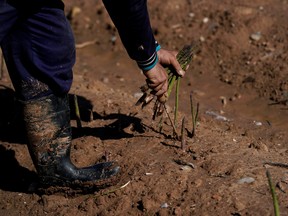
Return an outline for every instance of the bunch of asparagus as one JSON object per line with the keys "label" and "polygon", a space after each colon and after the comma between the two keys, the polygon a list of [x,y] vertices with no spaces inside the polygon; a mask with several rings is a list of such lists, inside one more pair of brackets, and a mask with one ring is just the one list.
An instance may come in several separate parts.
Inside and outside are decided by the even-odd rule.
{"label": "bunch of asparagus", "polygon": [[[140,88],[143,94],[139,100],[137,101],[136,105],[142,105],[142,108],[146,107],[149,104],[156,98],[156,99],[153,110],[153,121],[157,117],[162,115],[166,107],[165,108],[165,103],[159,101],[159,100],[155,95],[151,94],[151,88],[150,90],[147,84],[144,85],[140,87]],[[175,102],[174,121],[176,120],[177,116],[178,107],[179,95],[180,80],[181,78],[177,73],[174,68],[170,67],[167,67],[166,69],[168,76],[168,82],[167,101],[170,95],[175,84],[176,82]],[[192,59],[194,55],[198,50],[198,44],[194,44],[190,45],[186,45],[181,49],[177,55],[177,59],[181,66],[183,70],[187,70]]]}

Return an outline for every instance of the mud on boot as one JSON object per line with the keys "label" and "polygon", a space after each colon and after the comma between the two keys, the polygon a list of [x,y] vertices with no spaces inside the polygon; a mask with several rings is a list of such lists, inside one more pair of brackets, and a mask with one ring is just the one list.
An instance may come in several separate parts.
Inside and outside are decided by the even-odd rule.
{"label": "mud on boot", "polygon": [[21,102],[23,110],[26,131],[28,139],[28,148],[39,177],[41,187],[46,188],[51,186],[75,189],[76,190],[83,190],[83,191],[100,189],[114,184],[118,181],[117,177],[120,169],[116,162],[106,162],[93,165],[88,167],[80,168],[76,167],[71,161],[70,156],[71,142],[72,136],[71,132],[69,103],[67,95],[60,97],[53,95],[49,95],[49,96],[38,99]]}

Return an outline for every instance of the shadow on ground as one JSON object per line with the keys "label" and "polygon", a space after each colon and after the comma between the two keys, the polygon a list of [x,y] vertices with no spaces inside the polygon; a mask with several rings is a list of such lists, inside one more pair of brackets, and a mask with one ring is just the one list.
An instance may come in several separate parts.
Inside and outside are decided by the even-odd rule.
{"label": "shadow on ground", "polygon": [[[119,113],[105,114],[101,115],[95,112],[92,112],[93,108],[92,103],[84,97],[77,95],[77,99],[81,121],[86,122],[97,120],[109,120],[110,123],[112,119],[116,121],[107,125],[103,127],[84,127],[80,128],[73,127],[72,130],[73,138],[76,138],[84,136],[94,136],[99,138],[103,140],[112,139],[117,139],[133,137],[134,136],[130,133],[125,132],[125,129],[131,126],[133,131],[140,133],[144,133],[145,132],[143,124],[141,123],[141,119],[131,115],[126,115]],[[75,104],[74,95],[69,95],[70,106],[71,112],[71,119],[76,120]]]}
{"label": "shadow on ground", "polygon": [[7,191],[20,192],[24,192],[28,193],[29,189],[32,184],[32,183],[37,181],[37,177],[36,173],[26,168],[21,166],[18,162],[15,157],[15,151],[11,149],[9,149],[1,145],[0,146],[0,168],[1,172],[0,179],[0,189]]}

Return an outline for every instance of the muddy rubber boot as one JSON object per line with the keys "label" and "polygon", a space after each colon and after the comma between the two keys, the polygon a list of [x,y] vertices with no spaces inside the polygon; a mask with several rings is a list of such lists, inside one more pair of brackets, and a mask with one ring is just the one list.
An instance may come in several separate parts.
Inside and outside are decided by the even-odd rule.
{"label": "muddy rubber boot", "polygon": [[43,98],[22,102],[25,125],[28,139],[28,148],[39,177],[41,186],[44,187],[54,186],[67,187],[81,190],[102,188],[116,183],[117,179],[116,176],[120,169],[115,162],[100,163],[90,167],[78,168],[70,161],[71,136],[70,115],[68,96],[58,97],[54,95],[51,95]]}

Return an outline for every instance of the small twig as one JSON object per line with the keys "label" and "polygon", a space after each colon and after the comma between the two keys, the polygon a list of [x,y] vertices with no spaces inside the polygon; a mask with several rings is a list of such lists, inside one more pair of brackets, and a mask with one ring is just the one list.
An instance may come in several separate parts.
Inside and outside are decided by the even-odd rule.
{"label": "small twig", "polygon": [[194,109],[192,95],[192,91],[190,94],[190,104],[192,119],[192,126],[193,126],[191,134],[192,134],[192,137],[194,135],[195,127],[195,125],[194,118],[195,120],[194,115]]}
{"label": "small twig", "polygon": [[129,180],[128,182],[121,186],[107,191],[105,191],[99,194],[92,195],[90,194],[86,196],[84,200],[86,200],[90,198],[96,199],[96,198],[110,194],[122,189],[129,185],[131,181]]}
{"label": "small twig", "polygon": [[84,48],[84,47],[95,44],[98,40],[96,38],[95,40],[89,41],[84,42],[80,44],[76,44],[75,47],[78,49]]}
{"label": "small twig", "polygon": [[126,184],[122,185],[119,189],[122,189],[126,187],[130,182],[129,180]]}
{"label": "small twig", "polygon": [[165,104],[163,104],[164,108],[165,111],[168,117],[173,128],[173,131],[176,137],[176,139],[179,139],[179,137],[175,126],[168,112]]}
{"label": "small twig", "polygon": [[264,166],[265,165],[275,166],[283,168],[288,168],[288,164],[281,163],[277,162],[264,162]]}
{"label": "small twig", "polygon": [[[117,188],[110,190],[104,192],[99,195],[100,196],[107,195],[115,192],[126,187],[128,185],[130,185],[128,184],[132,181],[128,181],[128,182],[118,188]],[[98,196],[93,196],[96,197]]]}
{"label": "small twig", "polygon": [[280,212],[277,198],[274,185],[273,184],[269,170],[267,168],[266,173],[266,175],[268,179],[269,186],[271,191],[273,201],[274,209],[275,216],[280,216]]}
{"label": "small twig", "polygon": [[198,119],[199,109],[199,102],[197,102],[196,109],[195,119],[195,123],[197,123]]}
{"label": "small twig", "polygon": [[197,103],[196,108],[196,112],[194,111],[194,107],[192,93],[191,91],[190,96],[190,104],[191,108],[192,122],[193,126],[192,131],[191,133],[192,137],[196,135],[196,126],[198,117],[199,109],[199,103]]}
{"label": "small twig", "polygon": [[176,90],[175,99],[175,103],[174,118],[174,124],[176,125],[178,114],[179,101],[179,97],[180,81],[180,77],[177,77],[176,82],[177,82],[176,85]]}
{"label": "small twig", "polygon": [[182,120],[181,136],[181,148],[184,152],[185,150],[185,146],[186,142],[184,134],[185,128],[185,115]]}
{"label": "small twig", "polygon": [[80,113],[79,107],[78,104],[77,95],[74,95],[75,110],[76,117],[77,127],[78,128],[82,128]]}

